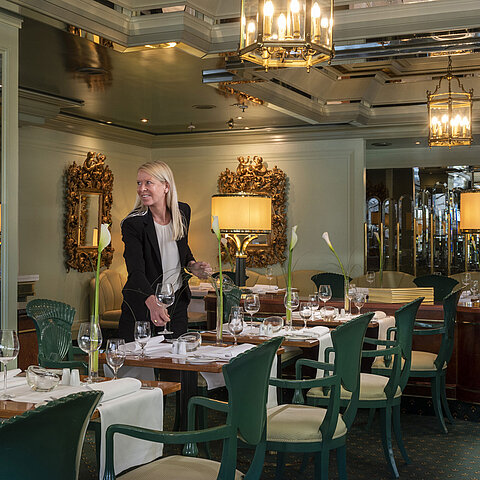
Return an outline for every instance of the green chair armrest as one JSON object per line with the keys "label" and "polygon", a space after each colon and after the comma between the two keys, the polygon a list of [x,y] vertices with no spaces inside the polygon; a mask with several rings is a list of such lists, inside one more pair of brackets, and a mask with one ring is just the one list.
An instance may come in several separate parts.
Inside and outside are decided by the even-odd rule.
{"label": "green chair armrest", "polygon": [[434,328],[434,326],[432,324],[416,321],[414,325],[414,327],[430,328]]}
{"label": "green chair armrest", "polygon": [[386,336],[387,340],[390,340],[391,336],[391,334],[396,332],[397,331],[397,327],[391,327],[387,329],[387,330]]}
{"label": "green chair armrest", "polygon": [[437,335],[445,333],[445,329],[444,327],[432,328],[434,327],[427,329],[423,330],[422,328],[421,330],[415,329],[413,330],[413,334],[418,335]]}
{"label": "green chair armrest", "polygon": [[328,363],[320,362],[310,359],[300,358],[295,365],[296,375],[296,379],[299,380],[301,379],[301,371],[303,366],[306,366],[327,371],[334,371],[334,365]]}
{"label": "green chair armrest", "polygon": [[397,346],[389,347],[384,348],[386,349],[378,350],[363,350],[362,353],[362,357],[388,357],[394,354],[399,353],[400,353],[400,348],[397,344]]}
{"label": "green chair armrest", "polygon": [[269,383],[270,385],[282,388],[295,389],[308,389],[321,386],[330,386],[334,385],[338,383],[338,377],[335,375],[326,377],[313,379],[303,380],[284,379],[270,378]]}
{"label": "green chair armrest", "polygon": [[365,337],[364,339],[364,343],[376,345],[390,346],[394,346],[396,343],[395,341],[391,340],[385,340],[369,338]]}

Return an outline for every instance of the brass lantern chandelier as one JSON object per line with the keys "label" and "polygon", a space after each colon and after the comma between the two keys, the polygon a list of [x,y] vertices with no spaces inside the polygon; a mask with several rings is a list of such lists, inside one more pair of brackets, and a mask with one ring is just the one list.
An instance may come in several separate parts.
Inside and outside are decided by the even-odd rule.
{"label": "brass lantern chandelier", "polygon": [[330,60],[334,54],[332,29],[333,25],[333,16],[334,0],[242,0],[241,23],[240,57],[253,63],[261,65],[267,70],[271,67],[306,67],[308,72],[313,65]]}
{"label": "brass lantern chandelier", "polygon": [[[472,115],[472,105],[473,89],[467,92],[464,88],[459,79],[453,74],[451,59],[449,55],[447,74],[441,78],[434,92],[427,91],[427,102],[429,117],[429,135],[428,142],[430,147],[435,146],[446,146],[450,147],[460,145],[471,145],[472,141],[472,131],[471,127]],[[441,92],[442,80],[448,81],[448,91]],[[452,92],[452,83],[453,79],[457,81],[456,90]]]}

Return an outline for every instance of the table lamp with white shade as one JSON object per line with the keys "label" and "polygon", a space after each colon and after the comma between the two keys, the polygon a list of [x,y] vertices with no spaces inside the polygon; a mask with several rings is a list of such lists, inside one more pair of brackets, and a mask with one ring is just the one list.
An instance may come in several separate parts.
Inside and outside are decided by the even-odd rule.
{"label": "table lamp with white shade", "polygon": [[219,225],[221,233],[234,242],[236,250],[235,282],[237,286],[244,286],[246,279],[245,271],[248,245],[261,234],[266,234],[271,232],[272,215],[271,211],[272,207],[271,197],[265,194],[248,193],[240,192],[239,193],[219,194],[212,196],[212,216],[217,216],[219,220]]}

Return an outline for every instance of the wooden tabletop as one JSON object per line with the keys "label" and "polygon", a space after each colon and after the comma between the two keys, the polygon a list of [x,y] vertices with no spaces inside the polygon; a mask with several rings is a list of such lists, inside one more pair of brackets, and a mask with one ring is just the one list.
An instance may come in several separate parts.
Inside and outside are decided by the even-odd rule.
{"label": "wooden tabletop", "polygon": [[[287,338],[283,341],[282,346],[291,346],[305,348],[311,348],[317,346],[319,342],[318,338],[312,337],[313,338],[297,339],[287,339]],[[271,338],[263,336],[257,335],[253,335],[243,334],[238,336],[237,337],[237,343],[249,343],[257,345],[263,343]],[[202,339],[208,341],[215,341],[216,337],[216,333],[212,332],[201,332]],[[223,342],[234,344],[234,338],[231,334],[223,332]]]}
{"label": "wooden tabletop", "polygon": [[[36,403],[21,402],[17,402],[13,400],[0,400],[0,418],[6,419],[36,408]],[[161,388],[164,396],[175,392],[181,390],[181,386],[180,382],[147,381],[142,380],[142,388]],[[96,409],[92,416],[92,419],[98,418],[99,414]],[[106,381],[111,379],[102,377],[100,381]],[[86,376],[81,376],[82,380],[85,380]]]}

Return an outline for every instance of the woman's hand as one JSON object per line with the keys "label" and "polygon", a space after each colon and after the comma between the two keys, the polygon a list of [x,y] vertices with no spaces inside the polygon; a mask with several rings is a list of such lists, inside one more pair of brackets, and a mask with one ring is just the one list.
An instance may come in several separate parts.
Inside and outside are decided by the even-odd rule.
{"label": "woman's hand", "polygon": [[153,294],[146,299],[145,303],[148,308],[150,312],[150,318],[154,325],[159,326],[164,326],[170,319],[167,309],[162,305],[158,305]]}
{"label": "woman's hand", "polygon": [[188,268],[191,273],[198,277],[202,279],[206,278],[213,273],[213,271],[209,263],[205,262],[196,262],[192,261],[188,264]]}

